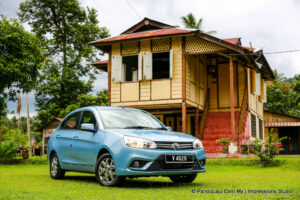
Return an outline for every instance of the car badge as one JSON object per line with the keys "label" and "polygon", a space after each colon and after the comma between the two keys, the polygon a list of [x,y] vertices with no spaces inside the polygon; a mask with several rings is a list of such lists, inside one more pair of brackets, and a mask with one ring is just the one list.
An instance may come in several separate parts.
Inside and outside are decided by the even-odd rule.
{"label": "car badge", "polygon": [[178,143],[174,143],[173,142],[172,147],[174,150],[179,150],[180,149],[180,145]]}

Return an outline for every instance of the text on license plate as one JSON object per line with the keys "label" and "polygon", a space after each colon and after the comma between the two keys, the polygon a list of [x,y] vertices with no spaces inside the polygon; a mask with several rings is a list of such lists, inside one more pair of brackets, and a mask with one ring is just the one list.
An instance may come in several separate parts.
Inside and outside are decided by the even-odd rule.
{"label": "text on license plate", "polygon": [[191,155],[166,155],[165,158],[165,162],[168,163],[193,163],[194,159],[193,161],[194,157]]}

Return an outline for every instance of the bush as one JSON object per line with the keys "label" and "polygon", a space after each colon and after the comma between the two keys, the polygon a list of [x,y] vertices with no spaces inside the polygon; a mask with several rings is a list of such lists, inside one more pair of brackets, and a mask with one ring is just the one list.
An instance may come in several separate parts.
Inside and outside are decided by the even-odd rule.
{"label": "bush", "polygon": [[27,141],[27,139],[26,135],[21,133],[16,129],[11,129],[3,128],[1,129],[0,146],[0,162],[3,163],[8,162],[16,158],[18,149],[19,149],[20,145],[26,145]]}
{"label": "bush", "polygon": [[287,138],[285,137],[277,139],[276,138],[276,137],[272,130],[271,131],[268,138],[267,137],[266,143],[261,140],[257,139],[252,142],[251,143],[251,152],[258,156],[260,159],[260,164],[261,166],[265,166],[269,165],[271,160],[277,155],[279,154],[279,152],[283,150],[281,141]]}

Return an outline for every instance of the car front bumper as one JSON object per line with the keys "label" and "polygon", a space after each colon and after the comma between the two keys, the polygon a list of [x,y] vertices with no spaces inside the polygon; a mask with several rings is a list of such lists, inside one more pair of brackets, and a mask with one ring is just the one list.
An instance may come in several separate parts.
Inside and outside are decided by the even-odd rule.
{"label": "car front bumper", "polygon": [[[205,165],[206,157],[204,149],[177,150],[151,149],[138,149],[127,147],[123,147],[118,154],[113,156],[115,161],[116,169],[116,174],[119,176],[158,176],[182,174],[192,174],[204,172],[206,171]],[[165,155],[193,155],[194,159],[194,163],[188,163],[190,164],[182,163],[172,163],[174,164],[165,163]],[[145,164],[141,167],[136,168],[131,165],[135,161],[141,161]]]}

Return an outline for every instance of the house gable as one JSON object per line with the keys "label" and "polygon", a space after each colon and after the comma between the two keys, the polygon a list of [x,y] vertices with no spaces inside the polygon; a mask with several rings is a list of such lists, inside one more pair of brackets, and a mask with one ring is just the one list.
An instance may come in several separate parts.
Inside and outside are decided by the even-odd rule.
{"label": "house gable", "polygon": [[171,28],[175,28],[175,26],[170,25],[147,18],[144,18],[144,19],[131,27],[120,34],[127,34],[140,32],[152,30],[162,29]]}

